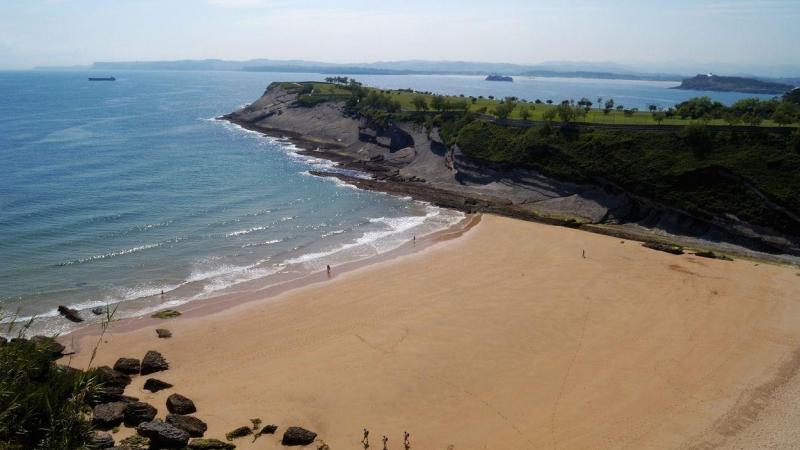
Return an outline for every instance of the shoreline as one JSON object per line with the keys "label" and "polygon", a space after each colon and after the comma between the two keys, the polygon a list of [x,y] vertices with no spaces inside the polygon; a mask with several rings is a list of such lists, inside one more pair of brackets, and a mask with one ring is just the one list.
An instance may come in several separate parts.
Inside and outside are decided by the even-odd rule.
{"label": "shoreline", "polygon": [[[459,222],[451,226],[402,245],[392,250],[366,258],[349,262],[332,268],[332,273],[329,277],[325,271],[314,272],[300,277],[276,282],[266,283],[264,279],[259,278],[234,285],[211,297],[189,301],[178,306],[169,309],[180,311],[179,319],[197,318],[216,314],[249,302],[270,300],[289,292],[333,280],[347,273],[409,255],[422,252],[438,244],[459,238],[481,222],[481,214],[468,214]],[[115,332],[129,332],[160,324],[169,324],[173,319],[162,319],[152,318],[149,313],[112,320],[112,326]],[[75,342],[87,337],[98,336],[101,332],[98,322],[86,324],[59,336],[58,340],[68,347],[68,352],[81,350],[80,346],[73,346]]]}
{"label": "shoreline", "polygon": [[[403,430],[410,431],[415,448],[495,449],[538,448],[726,448],[734,442],[745,448],[759,448],[757,429],[775,416],[772,398],[798,385],[797,344],[800,340],[800,277],[785,267],[671,255],[601,235],[485,214],[464,236],[339,274],[328,283],[312,283],[268,297],[253,292],[251,300],[211,314],[192,314],[128,330],[113,324],[99,350],[96,365],[113,364],[117,357],[140,357],[147,349],[163,352],[171,368],[155,375],[176,387],[153,395],[141,389],[145,377],[137,377],[125,392],[162,409],[166,396],[177,391],[198,404],[197,416],[209,423],[208,437],[218,437],[256,416],[281,427],[300,425],[314,431],[333,448],[357,448],[361,427],[368,427],[376,437],[386,433],[396,445]],[[76,338],[80,350],[70,362],[82,368],[94,336]],[[254,445],[248,439],[235,441],[238,449],[262,448],[269,435]],[[174,332],[171,339],[157,339],[153,327],[164,326]],[[116,439],[132,432],[123,428]],[[772,441],[790,442],[774,435]],[[791,435],[792,425],[781,429]]]}
{"label": "shoreline", "polygon": [[364,172],[377,179],[364,179],[335,172],[309,171],[314,176],[335,178],[363,189],[382,192],[392,195],[401,195],[432,203],[438,206],[458,210],[468,214],[481,213],[496,214],[511,218],[577,229],[587,232],[646,243],[678,245],[689,251],[711,250],[722,255],[760,262],[800,267],[800,257],[788,254],[759,251],[735,244],[714,242],[694,237],[665,233],[659,233],[636,226],[619,226],[611,224],[600,224],[584,223],[574,219],[541,214],[491,198],[484,198],[476,194],[442,189],[422,183],[392,180],[385,177],[386,168],[368,161],[359,160],[337,151],[343,145],[333,141],[312,138],[289,130],[259,126],[227,114],[214,118],[273,139],[285,139],[297,147],[302,155],[332,161],[346,169]]}

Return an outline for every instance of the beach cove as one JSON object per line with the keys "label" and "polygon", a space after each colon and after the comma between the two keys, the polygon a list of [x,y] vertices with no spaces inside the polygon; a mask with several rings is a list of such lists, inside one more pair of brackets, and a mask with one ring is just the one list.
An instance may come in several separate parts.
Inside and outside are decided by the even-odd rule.
{"label": "beach cove", "polygon": [[[742,260],[726,261],[657,252],[635,242],[566,228],[486,215],[462,236],[344,273],[272,296],[262,293],[224,310],[130,327],[123,322],[112,324],[94,363],[112,366],[118,357],[140,358],[149,349],[163,353],[171,368],[156,375],[176,387],[154,394],[141,390],[145,377],[136,377],[125,393],[157,407],[162,418],[166,396],[176,392],[192,398],[209,429],[205,436],[219,438],[256,417],[279,426],[277,436],[294,424],[315,431],[332,449],[361,448],[362,427],[371,430],[371,448],[380,448],[380,436],[389,436],[389,448],[402,448],[403,431],[411,433],[412,449],[613,448],[755,448],[770,442],[778,449],[788,446],[798,422],[788,409],[797,386],[800,282],[796,268]],[[82,333],[64,336],[60,341],[78,349],[70,364],[84,368],[97,336]],[[237,449],[276,447],[279,439],[264,435],[253,444],[249,438],[236,440]],[[169,327],[174,337],[158,340],[154,328]],[[116,437],[131,434],[125,428]]]}

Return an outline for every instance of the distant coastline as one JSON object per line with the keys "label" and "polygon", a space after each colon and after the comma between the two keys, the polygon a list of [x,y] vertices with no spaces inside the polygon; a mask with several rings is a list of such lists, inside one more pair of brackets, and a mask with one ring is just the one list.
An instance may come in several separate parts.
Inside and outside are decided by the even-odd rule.
{"label": "distant coastline", "polygon": [[758,94],[770,94],[779,95],[790,91],[796,87],[783,83],[765,81],[753,78],[735,77],[728,77],[709,74],[699,74],[692,78],[683,79],[680,85],[672,89],[726,92],[734,92]]}

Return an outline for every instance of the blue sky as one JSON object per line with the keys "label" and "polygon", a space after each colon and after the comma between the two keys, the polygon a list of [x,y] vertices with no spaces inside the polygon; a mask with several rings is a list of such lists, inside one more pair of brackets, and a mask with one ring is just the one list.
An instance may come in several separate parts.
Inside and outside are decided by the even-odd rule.
{"label": "blue sky", "polygon": [[800,66],[800,0],[652,0],[546,0],[401,0],[1,0],[0,5],[0,68],[24,68],[39,65],[87,64],[96,61],[220,58],[225,59],[271,58],[348,62],[414,59],[536,63],[546,61],[611,61],[661,70],[699,63],[719,67],[759,67]]}

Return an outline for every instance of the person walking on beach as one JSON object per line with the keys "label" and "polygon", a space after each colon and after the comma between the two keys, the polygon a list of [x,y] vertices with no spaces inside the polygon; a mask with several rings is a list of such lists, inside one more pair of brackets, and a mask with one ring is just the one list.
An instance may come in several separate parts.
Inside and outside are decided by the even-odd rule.
{"label": "person walking on beach", "polygon": [[404,431],[404,446],[405,450],[409,450],[411,449],[410,438],[410,434],[406,431]]}
{"label": "person walking on beach", "polygon": [[361,443],[362,441],[365,450],[369,449],[369,431],[366,427],[363,430],[363,437]]}
{"label": "person walking on beach", "polygon": [[383,450],[388,450],[387,445],[388,441],[388,437],[385,435],[384,434],[382,438],[383,442]]}
{"label": "person walking on beach", "polygon": [[331,266],[329,265],[326,266],[327,274],[330,278],[331,272]]}

